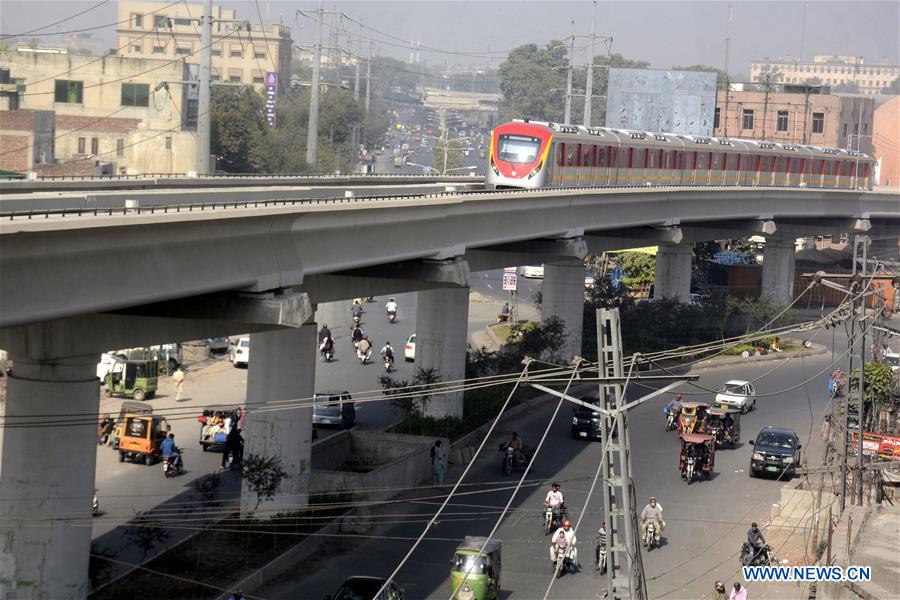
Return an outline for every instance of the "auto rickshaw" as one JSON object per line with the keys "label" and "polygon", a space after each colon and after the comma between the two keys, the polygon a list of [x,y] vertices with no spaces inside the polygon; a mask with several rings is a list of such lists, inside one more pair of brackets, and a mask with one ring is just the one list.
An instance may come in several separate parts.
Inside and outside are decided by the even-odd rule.
{"label": "auto rickshaw", "polygon": [[[224,451],[227,438],[230,428],[238,427],[242,412],[241,407],[231,407],[221,406],[204,409],[198,420],[200,424],[200,432],[199,443],[204,451]],[[230,418],[230,423],[225,420]]]}
{"label": "auto rickshaw", "polygon": [[125,418],[126,414],[148,415],[152,414],[153,410],[152,405],[146,402],[132,401],[127,400],[122,402],[114,430],[112,445],[113,449],[118,449],[119,442],[124,432]]}
{"label": "auto rickshaw", "polygon": [[467,536],[456,550],[453,558],[450,562],[451,575],[450,580],[451,591],[457,600],[495,600],[499,598],[501,566],[501,543],[498,539],[489,541],[484,537]]}
{"label": "auto rickshaw", "polygon": [[740,410],[716,407],[707,408],[706,425],[703,433],[716,436],[716,443],[717,447],[722,447],[726,444],[733,449],[740,440]]}
{"label": "auto rickshaw", "polygon": [[122,395],[130,397],[138,401],[142,401],[146,398],[152,398],[155,394],[158,385],[159,363],[157,359],[151,360],[128,360],[116,361],[109,370],[104,381],[108,395]]}
{"label": "auto rickshaw", "polygon": [[709,478],[714,469],[714,458],[716,437],[708,434],[684,433],[680,434],[681,447],[679,461],[679,469],[682,477],[689,484],[704,477]]}
{"label": "auto rickshaw", "polygon": [[129,413],[124,416],[124,424],[123,433],[119,441],[119,462],[123,462],[127,459],[131,461],[142,461],[149,466],[155,463],[159,458],[161,452],[160,445],[167,436],[170,427],[165,418],[158,415],[136,414]]}
{"label": "auto rickshaw", "polygon": [[680,432],[689,434],[702,432],[707,410],[710,408],[708,404],[700,402],[683,402],[679,421],[680,427]]}

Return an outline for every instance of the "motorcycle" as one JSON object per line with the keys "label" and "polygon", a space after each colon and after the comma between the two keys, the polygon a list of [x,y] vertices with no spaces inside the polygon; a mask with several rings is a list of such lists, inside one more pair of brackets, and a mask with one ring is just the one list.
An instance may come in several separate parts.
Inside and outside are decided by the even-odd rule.
{"label": "motorcycle", "polygon": [[395,323],[397,318],[397,311],[388,311],[387,314],[387,318],[391,324]]}
{"label": "motorcycle", "polygon": [[657,522],[650,519],[647,523],[646,531],[644,541],[644,546],[647,548],[648,552],[654,547],[654,545],[658,546],[660,539]]}
{"label": "motorcycle", "polygon": [[744,542],[741,551],[740,562],[742,566],[774,566],[779,564],[778,560],[772,552],[771,548],[768,544],[762,547],[758,552],[754,554],[753,549],[748,542]]}
{"label": "motorcycle", "polygon": [[386,373],[390,373],[393,365],[393,358],[387,355],[383,355],[383,360],[384,368]]}
{"label": "motorcycle", "polygon": [[100,515],[99,502],[97,494],[98,489],[95,488],[93,497],[92,508],[92,516],[95,517]]}
{"label": "motorcycle", "polygon": [[177,459],[173,459],[172,457],[166,457],[163,461],[163,468],[165,477],[173,477],[184,473],[184,468],[183,457],[181,454],[181,450],[179,450],[179,455]]}
{"label": "motorcycle", "polygon": [[331,348],[327,348],[324,344],[320,346],[320,356],[323,361],[328,362],[332,360],[334,355],[333,344]]}
{"label": "motorcycle", "polygon": [[352,318],[353,326],[355,327],[359,327],[361,322],[361,317],[360,313],[354,313]]}
{"label": "motorcycle", "polygon": [[686,459],[685,470],[685,478],[688,484],[692,483],[694,479],[695,469],[695,465],[696,459],[693,457],[689,457]]}
{"label": "motorcycle", "polygon": [[367,364],[371,356],[371,350],[367,350],[364,354],[361,349],[357,348],[357,354],[358,358],[363,365]]}
{"label": "motorcycle", "polygon": [[664,407],[663,410],[666,415],[666,420],[665,431],[671,431],[676,429],[675,418],[675,412],[671,410],[667,407]]}
{"label": "motorcycle", "polygon": [[844,397],[844,384],[843,380],[838,380],[831,377],[828,382],[828,389],[832,397]]}
{"label": "motorcycle", "polygon": [[557,549],[557,556],[555,566],[555,570],[556,578],[560,578],[563,574],[570,573],[577,573],[577,568],[573,558],[573,552],[574,546],[567,544],[565,547]]}
{"label": "motorcycle", "polygon": [[507,314],[498,314],[496,318],[496,322],[499,324],[500,323],[505,323],[509,321],[509,315]]}
{"label": "motorcycle", "polygon": [[515,463],[515,449],[511,446],[507,446],[505,450],[503,462],[503,470],[506,476],[511,474],[513,470]]}
{"label": "motorcycle", "polygon": [[600,545],[598,540],[597,542],[596,549],[595,555],[596,554],[597,569],[599,570],[601,575],[605,574],[607,570],[607,550],[605,545]]}
{"label": "motorcycle", "polygon": [[548,505],[545,510],[545,521],[544,525],[545,535],[549,535],[554,531],[560,527],[565,515],[565,507],[554,508]]}

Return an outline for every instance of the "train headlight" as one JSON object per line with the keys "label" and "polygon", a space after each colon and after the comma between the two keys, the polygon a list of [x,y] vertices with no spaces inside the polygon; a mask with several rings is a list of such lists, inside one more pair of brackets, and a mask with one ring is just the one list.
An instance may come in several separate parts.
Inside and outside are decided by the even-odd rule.
{"label": "train headlight", "polygon": [[490,166],[495,175],[498,176],[500,175],[500,172],[495,163],[493,155],[490,158]]}
{"label": "train headlight", "polygon": [[539,173],[543,166],[543,162],[541,162],[528,174],[527,178],[530,179],[537,175]]}

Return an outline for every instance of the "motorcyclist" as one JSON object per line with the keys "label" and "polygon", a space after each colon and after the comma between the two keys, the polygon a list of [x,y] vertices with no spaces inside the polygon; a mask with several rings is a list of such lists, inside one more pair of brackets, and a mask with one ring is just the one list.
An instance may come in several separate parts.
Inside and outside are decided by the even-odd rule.
{"label": "motorcyclist", "polygon": [[[570,548],[571,552],[570,557],[573,563],[577,566],[577,550],[576,546],[577,540],[574,529],[573,529],[569,520],[565,519],[553,535],[553,539],[557,540],[561,535],[565,537],[566,542],[566,546]],[[550,554],[551,561],[555,563],[556,559],[556,553],[558,550],[558,544],[555,542],[551,545]]]}
{"label": "motorcyclist", "polygon": [[365,337],[365,333],[363,332],[362,328],[357,326],[353,330],[351,336],[354,346],[358,346],[359,342]]}
{"label": "motorcyclist", "polygon": [[674,398],[666,405],[666,414],[673,414],[673,422],[676,429],[679,428],[679,423],[683,397],[681,393],[676,393]]}
{"label": "motorcyclist", "polygon": [[544,504],[556,510],[556,509],[560,510],[564,508],[564,497],[562,492],[561,492],[559,483],[553,482],[551,485],[551,490],[547,493]]}
{"label": "motorcyclist", "polygon": [[174,438],[174,433],[169,433],[168,437],[164,439],[160,445],[160,449],[163,459],[167,459],[175,466],[179,465],[181,461],[180,452],[175,443]]}
{"label": "motorcyclist", "polygon": [[367,336],[364,335],[358,345],[357,354],[360,360],[366,359],[367,361],[370,356],[371,352],[371,344]]}
{"label": "motorcyclist", "polygon": [[643,509],[641,514],[642,532],[642,539],[646,539],[647,528],[648,522],[652,520],[656,523],[657,531],[657,539],[660,537],[665,526],[665,523],[662,518],[663,508],[657,501],[655,497],[650,497],[649,502]]}
{"label": "motorcyclist", "polygon": [[322,328],[318,331],[318,338],[320,342],[323,342],[324,340],[332,338],[332,334],[327,324],[323,324]]}
{"label": "motorcyclist", "polygon": [[550,558],[551,564],[555,565],[559,552],[565,552],[569,546],[568,538],[563,530],[559,529],[553,536],[550,547]]}
{"label": "motorcyclist", "polygon": [[510,310],[509,305],[507,301],[501,308],[497,318],[498,323],[501,322],[505,322],[509,320]]}
{"label": "motorcyclist", "polygon": [[833,388],[832,391],[836,394],[840,394],[843,389],[844,379],[844,375],[843,371],[838,367],[831,375],[830,377]]}
{"label": "motorcyclist", "polygon": [[361,320],[363,310],[361,305],[354,303],[351,307],[351,314],[355,321]]}
{"label": "motorcyclist", "polygon": [[398,306],[394,299],[395,298],[390,298],[388,302],[386,303],[385,307],[387,316],[390,317],[392,313],[396,316]]}
{"label": "motorcyclist", "polygon": [[392,365],[394,361],[393,349],[389,341],[386,341],[385,346],[381,350],[381,356],[386,359],[390,361]]}
{"label": "motorcyclist", "polygon": [[517,432],[512,432],[511,438],[504,443],[502,449],[504,450],[510,447],[514,449],[516,457],[516,461],[521,464],[524,460],[523,449],[523,443]]}
{"label": "motorcyclist", "polygon": [[767,543],[766,540],[756,522],[752,522],[750,528],[747,532],[747,542],[751,548],[754,559],[764,547]]}
{"label": "motorcyclist", "polygon": [[325,352],[333,352],[333,340],[330,335],[324,338],[320,339],[320,351],[324,353]]}

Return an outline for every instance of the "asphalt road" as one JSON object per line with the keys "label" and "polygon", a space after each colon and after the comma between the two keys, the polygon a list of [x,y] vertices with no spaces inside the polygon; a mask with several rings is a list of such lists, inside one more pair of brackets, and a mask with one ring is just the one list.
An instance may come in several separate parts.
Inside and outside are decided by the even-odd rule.
{"label": "asphalt road", "polygon": [[[817,422],[827,404],[825,373],[816,377],[807,386],[797,385],[827,367],[832,358],[830,353],[807,358],[699,370],[700,385],[713,390],[729,378],[755,379],[759,394],[758,409],[742,419],[742,443],[735,449],[717,451],[715,478],[688,486],[677,472],[678,435],[664,432],[661,408],[668,399],[656,399],[636,408],[629,416],[638,511],[652,494],[664,505],[667,524],[662,548],[643,554],[650,598],[700,598],[709,593],[715,580],[737,581],[737,551],[750,521],[763,521],[780,497],[781,483],[771,479],[749,479],[747,471],[752,447],[745,443],[767,424],[795,428],[812,463],[818,460],[823,448]],[[401,503],[392,510],[394,524],[378,526],[366,536],[333,539],[333,555],[314,557],[307,565],[257,593],[262,598],[320,598],[335,591],[345,577],[352,575],[386,576],[392,571],[443,498],[440,491],[427,490],[430,499]],[[410,598],[449,598],[448,562],[458,541],[466,535],[488,534],[511,492],[507,490],[468,494],[455,499],[396,578]],[[547,538],[542,535],[540,509],[547,488],[543,486],[523,488],[495,536],[503,542],[502,598],[542,598],[551,579]],[[571,515],[576,518],[586,503],[586,495],[600,458],[600,444],[570,438],[571,409],[564,406],[553,421],[547,446],[539,455],[531,478],[562,480]],[[528,443],[536,444],[557,403],[552,400],[518,419],[501,423],[498,441],[516,429]],[[605,580],[588,567],[581,573],[555,581],[551,598],[596,598]],[[472,483],[504,481],[493,439],[466,482]],[[578,538],[582,561],[593,554],[591,540],[602,515],[599,489],[592,499]],[[831,333],[818,335],[817,342],[830,343]],[[710,401],[713,394],[703,392],[694,399]],[[641,395],[640,389],[633,385],[628,396]],[[785,597],[768,589],[767,598]],[[485,486],[476,485],[465,489],[471,493]],[[760,597],[758,585],[753,597]]]}

